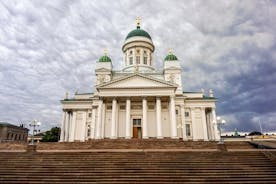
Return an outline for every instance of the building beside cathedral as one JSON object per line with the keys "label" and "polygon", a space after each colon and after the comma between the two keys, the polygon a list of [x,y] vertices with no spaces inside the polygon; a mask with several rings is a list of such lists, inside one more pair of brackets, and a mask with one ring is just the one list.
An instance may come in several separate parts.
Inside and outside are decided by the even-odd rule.
{"label": "building beside cathedral", "polygon": [[125,39],[122,49],[125,67],[120,71],[114,71],[112,65],[112,60],[106,53],[97,61],[95,72],[96,76],[95,93],[75,94],[74,98],[69,99],[68,97],[61,101],[63,108],[63,116],[61,126],[61,131],[60,142],[85,141],[89,139],[116,139],[121,138],[130,139],[135,138],[140,139],[157,138],[159,139],[168,138],[188,140],[218,140],[219,136],[217,126],[215,126],[216,114],[216,98],[214,98],[212,90],[209,91],[209,95],[205,96],[202,92],[187,92],[183,90],[181,75],[182,71],[181,66],[181,62],[171,51],[165,58],[163,62],[163,70],[159,71],[154,68],[154,53],[155,47],[150,35],[140,27],[140,24],[138,20],[137,28],[130,32]]}

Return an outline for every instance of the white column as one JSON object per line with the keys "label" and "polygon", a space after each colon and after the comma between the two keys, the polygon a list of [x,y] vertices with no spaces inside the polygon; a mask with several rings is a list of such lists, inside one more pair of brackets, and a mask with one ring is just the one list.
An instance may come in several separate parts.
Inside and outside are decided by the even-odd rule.
{"label": "white column", "polygon": [[216,141],[219,141],[220,139],[220,137],[217,125],[216,115],[215,108],[212,108],[212,111],[213,119],[215,123],[212,122],[212,123],[214,127],[214,133],[215,135],[214,136]]}
{"label": "white column", "polygon": [[185,110],[184,105],[182,105],[180,106],[181,110],[181,116],[182,130],[182,136],[183,140],[187,140],[186,130],[185,115]]}
{"label": "white column", "polygon": [[70,118],[69,123],[69,129],[68,134],[69,132],[68,139],[70,143],[70,137],[72,137],[71,133],[72,129],[73,117],[73,113],[72,111],[69,115],[69,120]]}
{"label": "white column", "polygon": [[65,134],[65,125],[66,121],[65,123],[66,119],[66,112],[63,111],[62,119],[61,126],[61,127],[60,142],[64,142]]}
{"label": "white column", "polygon": [[103,100],[99,99],[97,112],[97,116],[96,131],[96,139],[100,139],[101,137],[101,126],[102,120],[101,122],[102,118],[101,117],[102,113],[101,115],[102,109],[102,101]]}
{"label": "white column", "polygon": [[209,110],[207,114],[206,112],[206,121],[208,132],[208,139],[215,140],[214,137],[214,132],[213,127],[211,121],[211,113]]}
{"label": "white column", "polygon": [[161,102],[160,97],[156,97],[156,112],[157,128],[157,138],[163,138],[162,134],[162,130],[161,117]]}
{"label": "white column", "polygon": [[69,127],[70,117],[69,112],[64,112],[66,113],[65,128],[65,142],[68,142],[69,140]]}
{"label": "white column", "polygon": [[195,109],[196,108],[191,108],[191,113],[192,125],[191,123],[192,127],[192,137],[194,141],[198,141],[197,128],[195,117],[195,111],[194,113]]}
{"label": "white column", "polygon": [[171,96],[170,99],[170,109],[171,125],[171,138],[175,138],[173,139],[177,138],[177,130],[176,119],[175,104],[174,96]]}
{"label": "white column", "polygon": [[105,103],[103,103],[102,106],[102,119],[101,134],[101,138],[104,138],[105,137],[104,133],[105,135],[105,115],[106,111],[105,113],[106,107]]}
{"label": "white column", "polygon": [[203,107],[202,106],[201,111],[202,123],[203,133],[203,137],[204,141],[208,141],[208,133],[206,121],[206,117],[205,108]]}
{"label": "white column", "polygon": [[87,112],[83,112],[83,116],[82,120],[83,118],[81,125],[80,124],[80,129],[81,133],[80,131],[80,137],[79,138],[81,142],[84,142],[85,141],[86,133],[86,126],[87,116]]}
{"label": "white column", "polygon": [[117,138],[116,129],[116,117],[117,105],[117,101],[115,97],[112,102],[112,110],[111,125],[111,139],[115,139]]}
{"label": "white column", "polygon": [[95,138],[95,133],[96,119],[96,109],[92,107],[92,114],[90,128],[90,138],[93,139]]}
{"label": "white column", "polygon": [[143,122],[142,129],[142,135],[144,139],[147,139],[148,138],[147,127],[147,100],[145,96],[142,101],[143,115],[142,124]]}
{"label": "white column", "polygon": [[130,98],[127,98],[126,103],[126,123],[125,127],[126,127],[125,137],[126,139],[130,139],[131,138],[130,131],[130,117],[131,103]]}
{"label": "white column", "polygon": [[70,129],[69,142],[74,142],[75,138],[76,123],[76,111],[72,111],[74,112],[71,114],[70,122],[71,126],[70,124]]}

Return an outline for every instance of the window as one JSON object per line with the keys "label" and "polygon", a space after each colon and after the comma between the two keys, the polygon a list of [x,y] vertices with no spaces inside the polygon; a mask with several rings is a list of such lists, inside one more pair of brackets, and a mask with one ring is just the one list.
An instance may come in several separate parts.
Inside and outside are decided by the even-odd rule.
{"label": "window", "polygon": [[178,115],[178,110],[175,111],[176,115]]}
{"label": "window", "polygon": [[130,53],[131,56],[133,52],[132,51],[128,52]]}
{"label": "window", "polygon": [[191,136],[190,124],[186,124],[186,134],[187,136]]}
{"label": "window", "polygon": [[189,112],[185,112],[185,117],[189,117]]}
{"label": "window", "polygon": [[129,57],[129,64],[132,65],[133,65],[133,57]]}
{"label": "window", "polygon": [[139,64],[140,64],[140,56],[136,56],[136,63]]}
{"label": "window", "polygon": [[147,62],[147,57],[144,57],[143,65],[144,63],[146,66]]}
{"label": "window", "polygon": [[134,125],[138,126],[141,126],[141,119],[133,119],[133,125],[136,126]]}
{"label": "window", "polygon": [[91,129],[89,124],[87,127],[87,136],[90,137],[91,133]]}

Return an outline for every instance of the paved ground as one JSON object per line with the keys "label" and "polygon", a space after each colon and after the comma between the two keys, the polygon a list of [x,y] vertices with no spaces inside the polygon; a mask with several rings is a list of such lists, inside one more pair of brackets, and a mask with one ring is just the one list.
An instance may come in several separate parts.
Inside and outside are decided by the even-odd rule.
{"label": "paved ground", "polygon": [[276,149],[276,141],[251,141],[251,143],[258,145],[260,147],[264,146],[264,147],[272,149]]}

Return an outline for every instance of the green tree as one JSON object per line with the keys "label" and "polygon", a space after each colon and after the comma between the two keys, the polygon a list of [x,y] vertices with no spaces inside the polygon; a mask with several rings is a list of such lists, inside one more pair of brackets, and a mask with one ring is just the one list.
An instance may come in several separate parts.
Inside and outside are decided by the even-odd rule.
{"label": "green tree", "polygon": [[59,127],[55,127],[51,128],[51,130],[47,131],[46,132],[43,136],[41,141],[44,142],[57,142],[59,141],[60,129]]}

